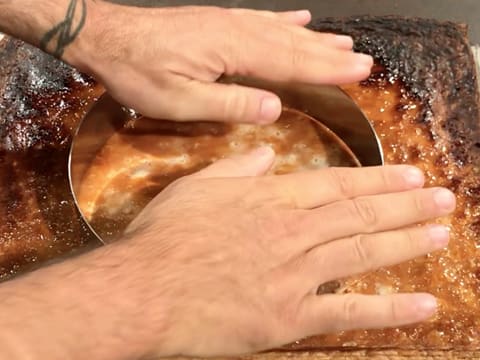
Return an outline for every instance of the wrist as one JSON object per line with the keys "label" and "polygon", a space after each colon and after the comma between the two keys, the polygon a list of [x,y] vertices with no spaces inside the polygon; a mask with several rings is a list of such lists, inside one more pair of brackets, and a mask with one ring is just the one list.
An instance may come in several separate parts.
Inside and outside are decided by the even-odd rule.
{"label": "wrist", "polygon": [[108,20],[109,4],[103,1],[85,0],[23,0],[19,1],[9,0],[0,0],[0,31],[11,36],[22,40],[40,48],[56,57],[61,59],[84,72],[91,73],[90,67],[95,64],[95,57],[99,47],[97,41],[102,29],[101,23]]}
{"label": "wrist", "polygon": [[96,65],[98,62],[98,55],[101,51],[99,41],[99,39],[104,31],[104,24],[112,14],[109,14],[109,4],[103,1],[86,0],[86,13],[84,23],[81,31],[76,39],[70,46],[66,48],[62,56],[62,60],[79,70],[87,74],[94,76],[96,75]]}

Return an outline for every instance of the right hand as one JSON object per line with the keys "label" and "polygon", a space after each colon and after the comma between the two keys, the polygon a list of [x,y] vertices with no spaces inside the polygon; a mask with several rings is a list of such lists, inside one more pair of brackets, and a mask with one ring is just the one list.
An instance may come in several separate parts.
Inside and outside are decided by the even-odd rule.
{"label": "right hand", "polygon": [[449,236],[446,227],[435,225],[418,227],[413,225],[452,213],[455,206],[454,194],[445,189],[422,189],[424,180],[420,170],[407,166],[391,166],[375,168],[332,169],[278,176],[262,176],[272,164],[274,156],[271,150],[265,149],[252,154],[220,161],[198,173],[174,183],[151,202],[129,228],[127,240],[123,243],[131,260],[125,269],[136,270],[119,277],[132,280],[119,295],[133,299],[142,291],[142,303],[138,305],[144,313],[145,322],[142,327],[149,354],[163,356],[171,355],[210,356],[234,355],[273,348],[312,335],[344,330],[392,327],[423,321],[433,315],[436,309],[436,300],[429,294],[402,294],[371,296],[357,294],[317,296],[315,291],[320,284],[391,265],[446,247]]}
{"label": "right hand", "polygon": [[71,260],[45,268],[0,286],[0,294],[5,311],[1,312],[0,345],[2,359],[137,359],[184,355],[197,357],[235,355],[269,349],[312,335],[351,329],[384,328],[423,321],[433,315],[436,309],[436,299],[427,294],[398,294],[382,296],[348,295],[316,295],[316,289],[322,283],[397,263],[446,247],[449,233],[441,226],[412,226],[418,223],[449,214],[455,206],[454,196],[446,189],[423,189],[423,175],[409,165],[374,168],[332,169],[278,176],[263,176],[274,160],[271,150],[264,151],[221,161],[173,184],[152,201],[131,225],[124,240]]}

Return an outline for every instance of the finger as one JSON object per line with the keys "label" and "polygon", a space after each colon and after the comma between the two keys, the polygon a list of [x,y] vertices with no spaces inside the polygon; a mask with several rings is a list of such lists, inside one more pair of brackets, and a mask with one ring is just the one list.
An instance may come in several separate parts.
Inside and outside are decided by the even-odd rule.
{"label": "finger", "polygon": [[[308,83],[338,84],[349,83],[362,80],[369,76],[374,61],[370,56],[332,47],[313,36],[309,30],[303,29],[308,34],[301,34],[287,27],[283,28],[278,26],[271,29],[258,25],[258,36],[241,39],[244,34],[239,34],[239,42],[243,42],[242,46],[229,47],[231,50],[226,61],[230,66],[227,73],[255,77],[271,81],[286,81]],[[275,58],[272,62],[272,54],[275,54]],[[313,34],[320,36],[317,32]]]}
{"label": "finger", "polygon": [[269,147],[261,147],[245,155],[240,155],[220,160],[208,167],[191,176],[193,177],[200,178],[213,178],[236,177],[245,177],[258,176],[262,175],[268,171],[272,165],[275,157],[274,151]]}
{"label": "finger", "polygon": [[320,284],[354,275],[368,272],[383,267],[397,264],[446,247],[449,240],[449,232],[446,227],[438,225],[410,228],[401,230],[367,235],[361,235],[328,243],[314,248],[305,254],[300,256],[295,262],[300,264],[298,272],[300,281],[304,281],[307,289],[316,287]]}
{"label": "finger", "polygon": [[298,26],[296,27],[290,27],[289,30],[293,33],[306,39],[311,38],[309,39],[314,40],[317,45],[328,46],[341,50],[353,50],[354,42],[352,37],[348,35],[338,34],[333,33],[319,32],[311,30],[302,26]]}
{"label": "finger", "polygon": [[234,14],[241,15],[256,16],[260,16],[274,20],[280,20],[290,24],[298,25],[303,26],[307,25],[312,19],[311,14],[309,10],[302,10],[292,11],[278,12],[266,11],[247,9],[229,9]]}
{"label": "finger", "polygon": [[447,189],[433,188],[408,191],[404,192],[357,198],[352,200],[342,201],[328,205],[308,212],[303,220],[299,220],[298,226],[303,229],[311,229],[311,233],[303,239],[305,246],[316,245],[334,240],[361,234],[372,233],[397,229],[413,225],[436,218],[448,215],[455,209],[456,203],[454,194]]}
{"label": "finger", "polygon": [[316,32],[309,29],[302,28],[311,21],[311,15],[310,11],[306,10],[292,11],[280,12],[262,11],[246,9],[232,9],[230,10],[233,14],[246,16],[261,16],[264,18],[272,20],[279,20],[285,22],[286,24],[299,25],[297,28],[291,27],[290,30],[300,35],[311,37],[316,39],[316,41],[322,41],[323,44],[328,45],[342,49],[351,50],[353,46],[353,40],[350,36],[344,35],[340,35],[329,33]]}
{"label": "finger", "polygon": [[306,39],[311,38],[309,39],[314,40],[317,46],[329,46],[341,50],[353,50],[354,42],[352,37],[348,35],[339,34],[322,32],[314,31],[307,28],[297,26],[299,27],[290,27],[289,30],[293,33]]}
{"label": "finger", "polygon": [[[269,81],[276,81],[297,82],[311,84],[331,84],[338,85],[351,83],[363,80],[369,76],[374,62],[370,56],[337,49],[329,48],[317,43],[315,46],[302,41],[298,44],[286,45],[279,47],[275,62],[268,62],[266,58],[267,54],[263,51],[259,50],[258,56],[252,56],[247,58],[247,54],[240,55],[239,64],[245,64],[238,73],[244,76],[250,75]],[[302,49],[302,42],[305,43]]]}
{"label": "finger", "polygon": [[309,10],[300,10],[296,11],[292,11],[280,12],[276,13],[277,17],[285,22],[297,25],[304,26],[308,24],[312,20],[312,16]]}
{"label": "finger", "polygon": [[274,177],[265,177],[264,182],[265,192],[271,193],[273,192],[297,209],[311,209],[338,201],[351,199],[357,197],[403,191],[422,187],[424,183],[424,174],[417,168],[412,166],[396,165],[390,166],[355,168],[331,168],[301,173],[288,174]]}
{"label": "finger", "polygon": [[352,50],[354,45],[354,41],[353,41],[352,37],[346,35],[342,35],[330,33],[315,33],[317,39],[327,45],[327,44],[342,50]]}
{"label": "finger", "polygon": [[292,11],[280,12],[275,13],[277,18],[287,23],[302,26],[304,26],[311,22],[312,18],[311,14],[309,10],[300,10],[296,11]]}
{"label": "finger", "polygon": [[198,120],[204,120],[231,123],[249,123],[268,124],[277,120],[280,116],[282,109],[282,105],[280,99],[274,94],[267,91],[246,87],[235,84],[205,83],[194,81],[184,80],[182,86],[179,82],[177,91],[182,95],[177,97],[183,100],[176,103],[175,110],[175,117],[185,121]]}
{"label": "finger", "polygon": [[434,315],[437,308],[436,298],[428,294],[396,294],[387,296],[365,295],[325,295],[319,296],[311,295],[306,298],[301,306],[298,317],[298,332],[305,336],[357,329],[374,329],[396,327],[425,321]]}

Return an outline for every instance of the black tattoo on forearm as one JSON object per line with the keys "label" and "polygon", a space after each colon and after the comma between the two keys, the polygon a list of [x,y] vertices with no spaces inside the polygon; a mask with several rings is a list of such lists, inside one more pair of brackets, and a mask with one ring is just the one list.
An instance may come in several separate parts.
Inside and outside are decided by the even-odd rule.
{"label": "black tattoo on forearm", "polygon": [[[81,31],[85,24],[87,9],[86,0],[71,0],[64,20],[56,25],[44,35],[40,43],[40,48],[46,52],[51,43],[55,41],[55,46],[53,49],[52,54],[56,57],[60,58],[63,54],[67,46],[74,42]],[[77,3],[80,8],[80,18],[77,25],[74,24],[75,16],[77,13]]]}

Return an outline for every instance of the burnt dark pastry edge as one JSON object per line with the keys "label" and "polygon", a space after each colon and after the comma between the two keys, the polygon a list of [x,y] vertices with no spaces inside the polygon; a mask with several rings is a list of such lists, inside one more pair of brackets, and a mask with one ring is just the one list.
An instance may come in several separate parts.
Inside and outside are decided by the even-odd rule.
{"label": "burnt dark pastry edge", "polygon": [[79,108],[87,100],[76,95],[77,91],[83,88],[92,87],[94,83],[91,78],[78,72],[69,66],[34,47],[12,38],[6,37],[0,40],[0,101],[0,151],[27,151],[31,149],[48,147],[57,148],[62,147],[67,149],[72,132],[72,124],[64,122],[61,116],[55,116],[56,113],[61,114]]}
{"label": "burnt dark pastry edge", "polygon": [[[0,272],[0,282],[8,279],[95,248],[99,245],[91,235],[86,225],[82,222],[69,191],[67,175],[67,162],[69,147],[73,131],[82,115],[80,109],[93,99],[89,92],[95,84],[91,79],[34,47],[9,37],[5,37],[0,40],[0,123],[0,164],[3,175],[0,182],[4,191],[0,194],[0,202],[4,208],[2,231],[8,231],[6,239],[12,238],[17,231],[24,228],[21,224],[23,218],[43,219],[45,226],[39,230],[52,234],[52,238],[42,241],[43,233],[36,236],[27,235],[24,241],[16,245],[18,252],[8,251],[13,255],[1,263]],[[37,202],[39,209],[31,209],[27,204],[32,201]],[[50,253],[46,253],[46,245],[51,248]],[[32,248],[32,244],[38,244],[40,248]]]}
{"label": "burnt dark pastry edge", "polygon": [[[314,30],[350,35],[354,38],[354,50],[372,55],[377,62],[384,67],[389,81],[393,82],[399,80],[403,83],[410,96],[419,100],[423,107],[418,122],[435,123],[435,106],[441,103],[445,105],[446,119],[442,126],[450,135],[452,154],[459,165],[470,163],[480,164],[479,95],[476,68],[471,48],[468,42],[466,25],[432,19],[410,18],[406,21],[402,21],[403,17],[393,16],[374,17],[370,16],[357,16],[346,18],[329,18],[315,20],[309,27]],[[368,86],[368,80],[363,83]]]}

